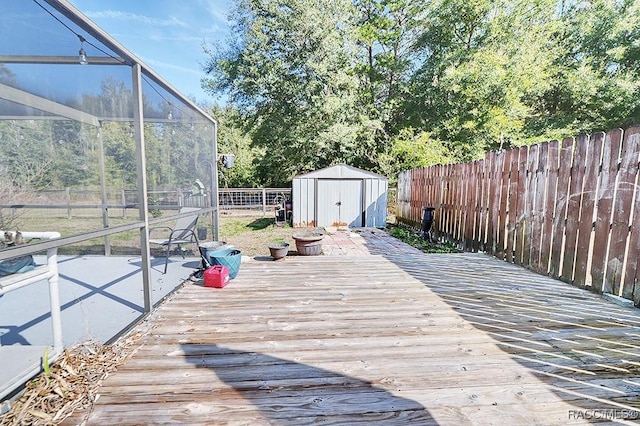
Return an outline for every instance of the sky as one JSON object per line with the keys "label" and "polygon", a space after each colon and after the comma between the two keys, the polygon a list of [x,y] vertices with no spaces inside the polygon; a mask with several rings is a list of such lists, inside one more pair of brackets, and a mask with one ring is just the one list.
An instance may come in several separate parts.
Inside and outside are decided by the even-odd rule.
{"label": "sky", "polygon": [[229,33],[227,16],[233,0],[69,0],[74,6],[183,94],[201,104],[210,104],[218,99],[202,90],[200,80],[205,76],[201,64],[205,62],[206,56],[202,48],[202,42],[224,41]]}

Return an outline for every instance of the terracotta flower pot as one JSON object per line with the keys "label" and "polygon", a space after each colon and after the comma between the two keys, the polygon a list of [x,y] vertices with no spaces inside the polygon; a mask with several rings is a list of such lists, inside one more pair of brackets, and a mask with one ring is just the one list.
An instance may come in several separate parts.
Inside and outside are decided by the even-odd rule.
{"label": "terracotta flower pot", "polygon": [[302,233],[294,234],[293,237],[296,243],[296,249],[299,255],[303,256],[320,255],[322,250],[322,240],[324,236],[321,232],[304,232]]}

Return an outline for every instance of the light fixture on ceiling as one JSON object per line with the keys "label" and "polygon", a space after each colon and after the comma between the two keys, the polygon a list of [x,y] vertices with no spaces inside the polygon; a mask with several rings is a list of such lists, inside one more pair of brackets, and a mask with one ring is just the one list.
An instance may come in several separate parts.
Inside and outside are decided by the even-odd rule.
{"label": "light fixture on ceiling", "polygon": [[81,47],[80,47],[78,59],[80,64],[84,65],[88,64],[88,61],[86,53],[83,47],[83,43],[87,40],[83,37],[84,36],[78,35],[78,37],[81,43]]}

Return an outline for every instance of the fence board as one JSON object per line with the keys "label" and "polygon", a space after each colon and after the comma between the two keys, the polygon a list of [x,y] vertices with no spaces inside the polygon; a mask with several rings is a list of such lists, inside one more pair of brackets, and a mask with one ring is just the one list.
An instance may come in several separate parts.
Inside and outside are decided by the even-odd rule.
{"label": "fence board", "polygon": [[508,186],[508,181],[503,181],[503,171],[505,163],[505,151],[498,151],[497,162],[495,170],[495,196],[492,214],[493,218],[493,249],[495,255],[499,251],[503,251],[503,246],[500,246],[500,239],[504,232],[504,222],[501,218],[501,209],[503,188]]}
{"label": "fence board", "polygon": [[460,206],[459,228],[459,234],[458,241],[464,241],[466,232],[467,218],[469,211],[469,195],[467,183],[468,173],[468,163],[458,165],[459,177],[459,183],[458,181],[460,198],[458,202]]}
{"label": "fence board", "polygon": [[481,177],[481,171],[482,161],[476,160],[473,164],[473,170],[472,172],[474,177],[472,189],[473,193],[473,251],[476,252],[480,250],[480,242],[479,238],[480,232],[480,213],[481,191],[482,186]]}
{"label": "fence board", "polygon": [[496,258],[503,260],[505,257],[505,246],[507,238],[507,213],[509,201],[509,193],[510,185],[509,176],[511,168],[512,156],[517,152],[513,150],[509,150],[504,153],[503,162],[500,173],[501,178],[500,193],[500,202],[498,214],[499,231],[497,238],[497,243]]}
{"label": "fence board", "polygon": [[562,273],[560,277],[562,280],[570,283],[573,282],[578,228],[578,221],[582,198],[582,189],[584,181],[585,168],[589,136],[583,135],[575,139],[573,161],[571,168],[571,174],[569,186],[569,192],[567,196],[567,211],[569,212],[565,221],[565,240]]}
{"label": "fence board", "polygon": [[425,179],[426,172],[426,168],[419,169],[419,191],[420,195],[419,202],[416,207],[416,213],[418,217],[419,222],[422,223],[422,207],[425,206],[428,201],[426,191],[426,177]]}
{"label": "fence board", "polygon": [[415,182],[415,175],[417,174],[417,170],[413,170],[409,171],[409,175],[408,180],[409,183],[408,187],[409,193],[408,208],[409,214],[408,219],[411,224],[416,224],[414,214],[414,205],[417,201],[418,194],[415,188],[416,183]]}
{"label": "fence board", "polygon": [[640,218],[640,126],[623,132],[619,129],[587,136],[583,136],[500,152],[487,153],[484,160],[463,164],[425,168],[419,173],[399,174],[398,203],[402,216],[401,221],[420,223],[422,205],[436,207],[434,231],[471,251],[485,250],[499,258],[512,262],[595,291],[615,294],[633,300],[640,307],[640,227],[636,225]]}
{"label": "fence board", "polygon": [[464,163],[462,169],[462,181],[460,183],[462,190],[462,199],[464,207],[463,215],[461,221],[462,232],[460,239],[461,242],[465,240],[468,232],[467,226],[468,224],[468,217],[471,211],[470,200],[470,195],[468,183],[469,176],[470,164],[468,163]]}
{"label": "fence board", "polygon": [[422,196],[421,174],[420,170],[417,170],[413,178],[413,188],[417,195],[415,202],[413,203],[412,216],[413,220],[417,222],[417,223],[421,223],[421,206],[423,201]]}
{"label": "fence board", "polygon": [[481,251],[481,237],[482,201],[483,182],[482,169],[485,160],[477,160],[474,164],[474,174],[475,178],[474,187],[475,196],[474,211],[474,234],[473,238],[474,242],[474,251]]}
{"label": "fence board", "polygon": [[475,229],[475,239],[476,251],[480,251],[483,245],[482,241],[483,235],[482,229],[483,225],[482,221],[483,215],[483,204],[482,199],[484,188],[484,168],[485,160],[478,160],[476,163],[476,196]]}
{"label": "fence board", "polygon": [[435,228],[432,233],[433,236],[440,239],[443,235],[443,224],[444,224],[442,212],[442,207],[443,203],[442,196],[442,189],[443,185],[442,174],[443,165],[439,165],[434,168],[432,173],[434,185],[433,186],[434,205],[432,206],[436,208],[435,212],[433,228]]}
{"label": "fence board", "polygon": [[540,272],[546,274],[550,272],[551,250],[553,243],[553,224],[555,212],[558,181],[559,161],[559,141],[555,140],[548,143],[547,188],[544,212],[543,216],[542,231],[545,236],[540,251]]}
{"label": "fence board", "polygon": [[452,167],[453,174],[454,194],[455,218],[453,234],[455,242],[461,240],[463,225],[462,227],[462,222],[464,215],[464,195],[463,187],[464,185],[462,172],[463,168],[461,164],[457,164]]}
{"label": "fence board", "polygon": [[466,214],[464,218],[464,234],[462,241],[464,249],[468,251],[472,251],[473,225],[473,195],[472,186],[473,176],[472,172],[473,168],[473,163],[465,163],[464,166],[464,175],[463,175],[465,191]]}
{"label": "fence board", "polygon": [[[421,169],[424,177],[425,182],[423,190],[423,198],[421,201],[421,206],[428,206],[437,207],[435,197],[435,191],[434,186],[436,183],[434,177],[434,168],[430,167],[428,168],[426,167]],[[435,220],[435,215],[431,230],[432,235],[436,232],[435,230],[438,226]],[[422,210],[420,210],[420,224],[422,221]],[[434,212],[438,214],[440,212]]]}
{"label": "fence board", "polygon": [[478,231],[479,221],[479,208],[478,204],[479,200],[479,193],[480,183],[478,174],[479,162],[477,160],[471,164],[470,172],[472,176],[469,187],[471,195],[470,212],[470,216],[469,220],[470,228],[468,232],[470,236],[471,246],[471,250],[476,253],[479,249]]}
{"label": "fence board", "polygon": [[583,195],[580,212],[578,233],[578,237],[576,243],[576,258],[574,280],[574,284],[582,287],[587,285],[587,272],[590,258],[592,254],[592,245],[595,205],[597,198],[597,186],[598,178],[602,157],[602,148],[604,137],[604,133],[597,133],[592,135],[588,143],[589,149],[589,153],[586,160],[583,191]]}
{"label": "fence board", "polygon": [[413,179],[413,184],[414,192],[416,195],[415,200],[413,203],[413,210],[412,215],[413,219],[419,223],[421,223],[420,208],[423,202],[423,196],[422,173],[423,169],[417,169],[414,174]]}
{"label": "fence board", "polygon": [[410,223],[414,224],[413,211],[414,195],[415,197],[414,190],[414,183],[413,176],[416,171],[412,170],[408,172],[406,190],[407,188],[408,198],[405,203],[405,207],[407,210],[408,215],[407,218]]}
{"label": "fence board", "polygon": [[450,223],[449,218],[450,218],[449,203],[449,182],[448,173],[449,165],[441,166],[441,179],[442,184],[441,188],[442,194],[441,193],[442,203],[442,232],[444,237],[448,240],[450,239],[449,230]]}
{"label": "fence board", "polygon": [[398,181],[398,205],[401,210],[396,213],[400,213],[400,219],[404,221],[409,221],[411,216],[410,215],[411,185],[411,171],[405,171],[400,174]]}
{"label": "fence board", "polygon": [[533,202],[533,208],[531,222],[532,227],[531,242],[531,267],[534,271],[546,273],[546,264],[543,269],[541,265],[541,247],[544,240],[547,236],[543,234],[543,218],[545,198],[545,192],[547,184],[548,152],[548,143],[542,143],[539,147],[538,161],[535,173],[535,196]]}
{"label": "fence board", "polygon": [[426,181],[425,176],[426,172],[426,168],[422,168],[418,170],[416,185],[418,192],[418,201],[416,204],[415,210],[416,218],[421,225],[422,222],[422,207],[428,202],[426,198]]}
{"label": "fence board", "polygon": [[559,278],[562,273],[562,267],[564,243],[564,236],[567,207],[567,200],[569,188],[574,140],[573,138],[565,138],[562,142],[562,146],[560,150],[560,158],[558,174],[558,178],[557,193],[552,233],[553,233],[553,245],[551,249],[551,259],[550,275]]}
{"label": "fence board", "polygon": [[438,172],[440,176],[440,181],[441,183],[438,189],[440,192],[440,202],[442,206],[442,216],[440,219],[442,232],[442,236],[445,237],[447,236],[447,222],[446,224],[447,216],[447,187],[448,183],[447,178],[447,166],[438,166]]}
{"label": "fence board", "polygon": [[[640,228],[637,226],[640,212],[640,192],[638,170],[638,165],[640,160],[638,157],[638,151],[631,154],[630,162],[633,167],[635,163],[636,177],[633,192],[633,214],[629,229],[630,230],[629,239],[630,242],[626,261],[624,279],[621,294],[623,298],[634,300],[637,293],[640,297],[640,290],[636,289],[637,283],[637,277],[638,257],[640,254]],[[635,148],[636,151],[640,150],[640,128],[636,127],[628,130],[626,134],[627,143]]]}
{"label": "fence board", "polygon": [[525,220],[526,186],[528,157],[529,147],[524,146],[519,149],[518,176],[518,190],[517,188],[518,198],[516,211],[515,244],[514,263],[522,265],[523,263],[524,241]]}
{"label": "fence board", "polygon": [[459,166],[456,164],[452,164],[450,168],[451,196],[452,215],[451,226],[452,224],[451,231],[452,240],[456,241],[458,239],[458,235],[460,206],[459,189],[458,174]]}
{"label": "fence board", "polygon": [[521,149],[516,150],[511,150],[512,153],[509,166],[509,190],[508,188],[509,198],[506,227],[506,239],[505,260],[510,263],[514,263],[515,247],[515,241],[517,217],[517,207],[519,195],[518,188],[518,175],[519,157]]}
{"label": "fence board", "polygon": [[600,174],[600,178],[598,192],[598,198],[596,206],[597,212],[596,221],[594,227],[594,240],[593,259],[591,271],[593,283],[595,288],[607,293],[611,293],[611,288],[605,277],[607,257],[607,251],[609,243],[611,218],[615,188],[615,181],[617,172],[620,150],[622,142],[622,129],[615,129],[606,134],[603,148],[602,159],[602,170]]}
{"label": "fence board", "polygon": [[452,204],[451,202],[452,198],[451,193],[452,189],[451,174],[451,165],[447,165],[443,167],[444,175],[444,182],[445,184],[443,188],[444,194],[443,192],[445,206],[444,210],[445,214],[444,232],[445,232],[447,240],[452,241],[452,234],[451,230],[453,225]]}
{"label": "fence board", "polygon": [[527,165],[525,203],[525,211],[524,215],[525,219],[524,227],[525,229],[523,243],[523,265],[527,267],[531,267],[531,248],[533,233],[532,234],[533,228],[532,223],[536,192],[535,191],[535,175],[539,154],[539,145],[532,145],[529,150]]}
{"label": "fence board", "polygon": [[440,230],[440,222],[439,222],[441,214],[440,209],[439,195],[438,186],[440,183],[437,176],[437,165],[429,168],[428,174],[429,178],[431,184],[429,192],[429,198],[430,206],[435,208],[434,212],[434,216],[432,225],[431,232],[432,237],[438,238]]}
{"label": "fence board", "polygon": [[475,187],[476,196],[475,197],[475,217],[474,219],[475,223],[474,228],[475,226],[474,234],[475,248],[476,252],[481,250],[481,238],[482,232],[481,228],[482,212],[482,202],[483,180],[483,174],[484,160],[477,160],[475,166],[475,174],[476,178]]}
{"label": "fence board", "polygon": [[419,169],[416,174],[414,178],[414,186],[417,193],[417,199],[414,205],[414,210],[413,214],[414,220],[421,224],[421,208],[424,202],[424,187],[422,177],[423,173],[423,169]]}
{"label": "fence board", "polygon": [[424,197],[424,205],[434,207],[433,190],[433,181],[432,172],[433,168],[429,168],[425,167],[423,170],[425,182]]}
{"label": "fence board", "polygon": [[416,219],[420,225],[421,229],[422,219],[422,207],[428,202],[427,195],[426,169],[427,168],[422,168],[417,170],[416,179],[414,183],[418,194],[418,198],[415,207],[415,211]]}
{"label": "fence board", "polygon": [[498,184],[496,181],[497,171],[499,160],[497,152],[490,152],[485,157],[487,164],[486,168],[487,172],[486,180],[488,187],[486,202],[487,203],[486,214],[487,230],[485,251],[489,254],[494,254],[495,250],[496,214],[495,216],[496,208],[497,188]]}
{"label": "fence board", "polygon": [[637,130],[633,128],[625,132],[622,148],[616,193],[612,218],[611,235],[605,280],[609,282],[612,294],[622,296],[622,283],[624,267],[624,259],[627,241],[629,234],[630,217],[637,173],[638,157],[640,150],[640,144],[635,143]]}

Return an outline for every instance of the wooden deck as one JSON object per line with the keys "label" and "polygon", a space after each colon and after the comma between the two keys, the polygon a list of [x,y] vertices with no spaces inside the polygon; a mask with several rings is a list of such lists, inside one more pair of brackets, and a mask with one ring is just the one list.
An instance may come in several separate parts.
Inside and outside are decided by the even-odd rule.
{"label": "wooden deck", "polygon": [[[640,311],[618,306],[594,295],[481,254],[425,255],[414,251],[390,250],[393,255],[292,257],[277,262],[251,260],[242,264],[239,276],[222,290],[187,284],[158,309],[142,329],[149,331],[140,348],[118,371],[105,381],[87,424],[232,424],[236,425],[337,424],[548,425],[583,424],[593,420],[621,422],[640,418],[640,353]],[[66,421],[71,425],[81,420],[80,414]]]}

